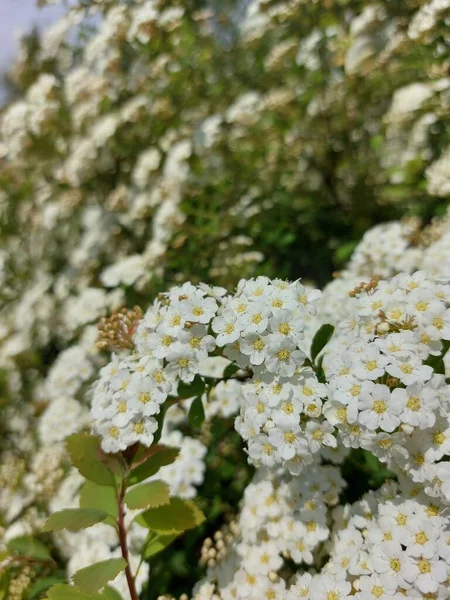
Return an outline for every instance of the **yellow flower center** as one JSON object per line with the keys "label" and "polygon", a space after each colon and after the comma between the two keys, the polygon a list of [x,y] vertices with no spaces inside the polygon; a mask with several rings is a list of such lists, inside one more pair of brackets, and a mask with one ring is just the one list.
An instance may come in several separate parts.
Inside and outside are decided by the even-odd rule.
{"label": "yellow flower center", "polygon": [[427,515],[431,517],[435,517],[439,515],[439,507],[435,505],[430,504],[427,508],[426,511]]}
{"label": "yellow flower center", "polygon": [[271,444],[267,443],[263,445],[263,450],[265,454],[270,456],[272,455],[274,451],[274,447]]}
{"label": "yellow flower center", "polygon": [[144,433],[145,429],[145,428],[142,422],[138,422],[133,425],[133,429],[135,433],[140,434]]}
{"label": "yellow flower center", "polygon": [[201,338],[197,337],[192,337],[189,342],[189,343],[191,347],[196,349],[200,348],[201,344]]}
{"label": "yellow flower center", "polygon": [[378,365],[377,362],[378,361],[371,360],[366,363],[366,369],[371,372],[372,371],[376,369]]}
{"label": "yellow flower center", "polygon": [[284,334],[282,335],[287,335],[291,332],[292,328],[290,327],[289,323],[283,322],[285,323],[280,323],[278,329],[279,333]]}
{"label": "yellow flower center", "polygon": [[382,587],[378,585],[374,585],[372,589],[372,595],[377,598],[381,597],[383,595],[384,591]]}
{"label": "yellow flower center", "polygon": [[127,410],[127,405],[125,401],[120,401],[117,407],[117,412],[120,413],[125,413]]}
{"label": "yellow flower center", "polygon": [[438,431],[433,434],[432,440],[434,444],[439,445],[443,444],[445,441],[445,435],[441,432]]}
{"label": "yellow flower center", "polygon": [[375,400],[373,404],[373,411],[377,413],[378,414],[382,414],[386,412],[386,403],[383,401],[379,400]]}
{"label": "yellow flower center", "polygon": [[283,305],[283,301],[281,299],[277,298],[272,301],[272,307],[277,308],[281,308]]}
{"label": "yellow flower center", "polygon": [[417,310],[421,312],[425,312],[427,309],[429,305],[428,303],[422,301],[417,303],[416,304],[415,306]]}
{"label": "yellow flower center", "polygon": [[435,317],[432,322],[434,327],[435,327],[440,330],[441,329],[444,327],[444,323],[443,319],[439,318],[440,317]]}
{"label": "yellow flower center", "polygon": [[188,367],[190,362],[189,359],[188,359],[184,357],[179,359],[178,363],[181,368],[186,368]]}
{"label": "yellow flower center", "polygon": [[418,561],[417,565],[419,569],[422,574],[426,574],[431,572],[431,565],[429,561],[424,559],[422,559]]}
{"label": "yellow flower center", "polygon": [[227,323],[225,327],[225,331],[227,334],[231,334],[234,331],[235,327],[233,323]]}
{"label": "yellow flower center", "polygon": [[396,517],[396,521],[398,525],[403,526],[405,525],[407,521],[407,517],[405,514],[401,513]]}
{"label": "yellow flower center", "polygon": [[253,348],[257,351],[262,351],[265,347],[266,346],[264,342],[261,338],[259,338],[253,342]]}
{"label": "yellow flower center", "polygon": [[148,392],[141,392],[139,395],[139,401],[144,404],[148,403],[150,400],[150,393]]}
{"label": "yellow flower center", "polygon": [[197,306],[193,308],[193,314],[197,317],[199,317],[204,314],[204,310],[201,306]]}
{"label": "yellow flower center", "polygon": [[283,349],[278,352],[277,352],[276,356],[278,359],[278,360],[283,362],[288,360],[291,354],[291,352],[285,349]]}
{"label": "yellow flower center", "polygon": [[295,434],[291,431],[287,431],[289,432],[285,432],[283,436],[284,439],[287,443],[292,444],[294,441],[295,443],[296,438]]}
{"label": "yellow flower center", "polygon": [[390,567],[393,571],[398,572],[400,571],[401,567],[400,561],[398,559],[394,558],[393,557],[390,561]]}
{"label": "yellow flower center", "polygon": [[420,533],[415,534],[415,540],[417,544],[422,545],[426,544],[426,543],[428,540],[428,538],[424,531],[418,532]]}
{"label": "yellow flower center", "polygon": [[173,338],[169,335],[165,335],[161,338],[161,342],[164,347],[166,347],[170,346],[173,342]]}
{"label": "yellow flower center", "polygon": [[415,412],[417,412],[420,408],[420,401],[418,397],[412,397],[408,400],[407,404],[407,408],[412,411]]}
{"label": "yellow flower center", "polygon": [[282,406],[282,410],[287,414],[293,414],[294,410],[294,407],[292,403],[290,402],[284,402]]}
{"label": "yellow flower center", "polygon": [[119,433],[120,433],[118,428],[114,426],[110,428],[109,429],[109,435],[114,438],[116,439],[119,437]]}

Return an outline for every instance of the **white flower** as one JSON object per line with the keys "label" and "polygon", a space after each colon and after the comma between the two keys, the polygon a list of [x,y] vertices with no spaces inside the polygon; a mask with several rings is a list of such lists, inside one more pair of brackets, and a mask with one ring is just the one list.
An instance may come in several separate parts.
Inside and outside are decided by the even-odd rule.
{"label": "white flower", "polygon": [[242,354],[248,356],[251,364],[256,366],[262,364],[266,358],[269,339],[269,336],[266,336],[258,334],[249,334],[241,339],[239,343],[239,347]]}
{"label": "white flower", "polygon": [[126,392],[127,404],[136,413],[145,416],[150,416],[159,413],[160,407],[167,397],[167,394],[157,387],[151,377],[144,377],[141,373],[137,372],[132,377],[131,382]]}
{"label": "white flower", "polygon": [[158,427],[157,421],[150,417],[132,421],[123,429],[123,437],[127,447],[132,445],[137,442],[139,442],[148,447],[153,443],[154,434]]}
{"label": "white flower", "polygon": [[381,354],[377,347],[373,344],[368,346],[360,353],[354,355],[352,371],[356,377],[363,379],[376,380],[384,374],[384,370],[388,362],[387,358]]}
{"label": "white flower", "polygon": [[214,317],[211,324],[212,330],[217,334],[216,339],[218,346],[223,346],[235,342],[239,337],[241,332],[241,328],[236,316],[232,310],[226,309],[218,316]]}
{"label": "white flower", "polygon": [[199,370],[199,363],[194,352],[191,347],[178,342],[177,342],[168,353],[166,357],[168,363],[166,370],[169,375],[178,377],[183,381],[190,382],[194,379],[195,375]]}
{"label": "white flower", "polygon": [[311,597],[315,600],[343,600],[350,597],[351,584],[345,580],[329,575],[322,575],[318,578],[313,580],[311,584]]}
{"label": "white flower", "polygon": [[267,351],[267,357],[265,363],[268,370],[273,373],[276,373],[282,376],[291,377],[299,366],[300,367],[303,362],[305,357],[304,353],[298,350],[294,342],[291,339],[287,338],[278,342],[270,344]]}
{"label": "white flower", "polygon": [[433,426],[436,420],[436,416],[435,411],[438,406],[438,399],[435,390],[420,383],[415,383],[404,388],[397,388],[393,391],[391,396],[397,398],[403,402],[404,408],[400,416],[401,422],[423,429]]}
{"label": "white flower", "polygon": [[364,426],[371,430],[375,430],[381,427],[384,431],[391,432],[400,425],[400,419],[398,415],[402,412],[404,405],[403,399],[392,396],[389,389],[386,385],[376,384],[370,392],[366,391],[362,393],[358,402],[358,407],[360,411],[359,420]]}

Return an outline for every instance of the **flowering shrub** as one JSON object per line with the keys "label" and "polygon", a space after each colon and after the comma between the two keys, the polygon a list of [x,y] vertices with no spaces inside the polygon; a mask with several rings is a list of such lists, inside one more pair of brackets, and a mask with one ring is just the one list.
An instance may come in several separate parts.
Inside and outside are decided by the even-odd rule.
{"label": "flowering shrub", "polygon": [[[254,1],[217,11],[201,8],[199,2],[76,2],[51,29],[25,43],[11,76],[20,94],[0,114],[1,323],[0,384],[2,403],[0,473],[0,600],[119,600],[191,593],[194,600],[288,599],[448,598],[450,472],[449,468],[450,222],[445,212],[449,189],[447,38],[449,2],[349,2]],[[335,266],[344,268],[320,292]]]}

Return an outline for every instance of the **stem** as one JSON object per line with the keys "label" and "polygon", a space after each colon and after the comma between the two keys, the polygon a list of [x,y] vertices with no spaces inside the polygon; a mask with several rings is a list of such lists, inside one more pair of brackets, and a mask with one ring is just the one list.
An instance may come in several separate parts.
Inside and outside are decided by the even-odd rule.
{"label": "stem", "polygon": [[127,561],[127,565],[125,569],[125,573],[130,594],[131,600],[139,600],[135,585],[135,580],[130,568],[128,551],[127,540],[127,533],[124,520],[125,515],[124,512],[124,501],[125,487],[122,481],[118,496],[118,520],[117,520],[119,540],[121,549],[122,557]]}

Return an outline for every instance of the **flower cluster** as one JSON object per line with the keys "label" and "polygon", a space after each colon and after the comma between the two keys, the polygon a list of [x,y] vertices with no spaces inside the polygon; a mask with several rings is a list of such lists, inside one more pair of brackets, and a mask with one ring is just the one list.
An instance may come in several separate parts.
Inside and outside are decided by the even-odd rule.
{"label": "flower cluster", "polygon": [[339,430],[339,436],[345,446],[354,448],[361,447],[371,451],[391,468],[402,471],[414,482],[424,486],[429,494],[449,502],[450,496],[448,464],[439,462],[448,452],[449,420],[449,386],[445,380],[445,367],[441,357],[450,346],[450,285],[429,278],[424,272],[418,271],[411,275],[401,274],[386,281],[379,281],[369,292],[362,292],[350,302],[349,320],[341,323],[324,359],[324,366],[327,379],[328,399],[324,407],[324,414],[328,421]]}

